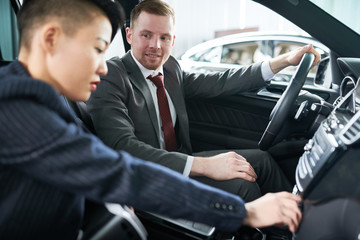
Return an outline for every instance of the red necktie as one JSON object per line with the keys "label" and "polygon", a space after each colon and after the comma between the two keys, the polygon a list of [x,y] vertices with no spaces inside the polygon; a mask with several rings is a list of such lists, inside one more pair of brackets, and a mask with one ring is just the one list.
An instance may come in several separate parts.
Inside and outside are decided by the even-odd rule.
{"label": "red necktie", "polygon": [[160,113],[162,124],[162,130],[164,134],[165,149],[168,151],[177,151],[177,146],[175,132],[174,127],[172,121],[170,110],[168,102],[166,95],[163,79],[163,76],[160,74],[154,77],[153,78],[150,74],[147,78],[153,82],[156,85],[157,89],[157,93],[158,105]]}

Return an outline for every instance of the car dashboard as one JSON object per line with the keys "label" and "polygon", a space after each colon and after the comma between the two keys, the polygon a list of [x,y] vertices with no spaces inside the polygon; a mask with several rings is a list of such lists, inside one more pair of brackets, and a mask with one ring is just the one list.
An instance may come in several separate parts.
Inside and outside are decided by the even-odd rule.
{"label": "car dashboard", "polygon": [[342,197],[360,199],[360,187],[358,183],[360,168],[360,86],[359,81],[351,85],[347,83],[356,81],[360,76],[360,59],[350,58],[339,58],[338,63],[345,76],[342,82],[343,95],[334,103],[334,108],[324,121],[323,120],[312,138],[307,143],[304,148],[304,152],[299,161],[296,171],[296,184],[294,188],[294,193],[301,195],[303,199],[312,202],[318,202],[330,199]]}

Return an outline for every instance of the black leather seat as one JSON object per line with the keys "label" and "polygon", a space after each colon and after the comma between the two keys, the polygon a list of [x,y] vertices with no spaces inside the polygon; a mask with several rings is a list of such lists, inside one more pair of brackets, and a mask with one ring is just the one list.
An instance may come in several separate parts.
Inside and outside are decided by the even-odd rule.
{"label": "black leather seat", "polygon": [[4,66],[10,63],[10,61],[0,60],[0,67],[3,66]]}

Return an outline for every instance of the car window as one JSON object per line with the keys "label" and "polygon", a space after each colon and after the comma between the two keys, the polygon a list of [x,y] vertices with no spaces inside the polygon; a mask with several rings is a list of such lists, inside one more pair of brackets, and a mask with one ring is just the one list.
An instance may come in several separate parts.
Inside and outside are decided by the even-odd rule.
{"label": "car window", "polygon": [[0,24],[0,60],[11,61],[15,59],[18,54],[18,48],[19,36],[18,36],[16,16],[11,5],[10,1],[0,1],[0,23],[11,23],[9,24]]}
{"label": "car window", "polygon": [[325,11],[336,18],[336,19],[340,21],[348,27],[359,34],[360,34],[360,25],[359,21],[355,21],[354,19],[354,15],[358,15],[357,14],[360,10],[360,1],[356,0],[350,1],[339,1],[331,0],[333,1],[315,0],[309,0]]}
{"label": "car window", "polygon": [[289,42],[278,42],[274,44],[274,57],[276,57],[282,54],[289,52],[305,45],[306,44],[301,43]]}
{"label": "car window", "polygon": [[252,42],[247,43],[235,44],[224,45],[221,58],[221,63],[229,64],[248,65],[254,63],[255,55],[255,54],[259,48],[257,43],[253,42]]}
{"label": "car window", "polygon": [[194,61],[205,62],[217,63],[220,63],[222,48],[221,46],[216,46],[218,47],[213,47],[209,49],[204,50],[196,53],[189,57]]}

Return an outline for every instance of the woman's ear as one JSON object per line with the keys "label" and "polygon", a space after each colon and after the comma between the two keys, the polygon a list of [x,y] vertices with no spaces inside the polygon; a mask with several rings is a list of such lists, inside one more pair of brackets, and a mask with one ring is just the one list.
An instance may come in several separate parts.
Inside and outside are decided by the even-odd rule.
{"label": "woman's ear", "polygon": [[41,44],[44,51],[49,53],[51,54],[56,50],[57,44],[62,33],[61,28],[58,24],[51,23],[47,23],[49,24],[44,25],[42,29],[41,36]]}

